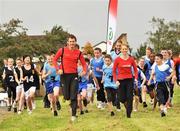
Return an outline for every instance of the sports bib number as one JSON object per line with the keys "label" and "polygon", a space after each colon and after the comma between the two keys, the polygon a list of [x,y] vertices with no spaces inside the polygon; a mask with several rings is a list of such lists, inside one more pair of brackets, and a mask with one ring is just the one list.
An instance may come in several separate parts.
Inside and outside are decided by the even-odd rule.
{"label": "sports bib number", "polygon": [[32,82],[34,82],[34,78],[31,74],[30,79],[28,76],[27,79],[27,83]]}
{"label": "sports bib number", "polygon": [[10,80],[10,82],[14,82],[14,77],[13,76],[9,76]]}

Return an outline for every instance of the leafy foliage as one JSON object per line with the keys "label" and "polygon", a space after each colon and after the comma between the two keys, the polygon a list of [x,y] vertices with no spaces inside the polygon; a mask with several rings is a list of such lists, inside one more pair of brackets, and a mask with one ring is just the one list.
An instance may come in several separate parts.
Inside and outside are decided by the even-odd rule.
{"label": "leafy foliage", "polygon": [[180,23],[179,21],[175,21],[165,22],[165,19],[162,19],[153,17],[151,21],[150,22],[153,28],[153,30],[148,32],[147,31],[147,35],[149,35],[149,37],[145,43],[141,45],[137,52],[137,55],[142,56],[139,53],[143,51],[144,51],[145,47],[147,44],[153,46],[154,48],[155,53],[158,53],[160,50],[165,49],[170,49],[172,50],[174,54],[176,54],[180,52],[180,46],[178,42],[180,39]]}
{"label": "leafy foliage", "polygon": [[4,58],[6,58],[11,57],[15,59],[15,58],[20,57],[24,55],[37,56],[41,56],[45,54],[50,53],[50,51],[54,51],[56,52],[58,48],[62,47],[66,42],[67,36],[68,36],[68,32],[65,32],[62,28],[61,26],[55,26],[49,31],[46,30],[44,33],[45,33],[45,35],[37,36],[28,36],[27,33],[28,29],[22,26],[22,21],[18,19],[12,19],[7,23],[0,25],[0,53],[1,51],[0,60],[0,65],[2,68],[2,62]]}
{"label": "leafy foliage", "polygon": [[84,51],[86,54],[90,54],[93,55],[93,51],[94,53],[93,48],[93,47],[91,43],[89,42],[87,42],[84,47]]}

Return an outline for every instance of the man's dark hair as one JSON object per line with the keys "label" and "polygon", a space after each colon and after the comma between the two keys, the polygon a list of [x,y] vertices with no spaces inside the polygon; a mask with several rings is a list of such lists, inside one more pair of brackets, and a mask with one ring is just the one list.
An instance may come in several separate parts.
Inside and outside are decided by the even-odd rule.
{"label": "man's dark hair", "polygon": [[75,35],[71,34],[70,34],[67,39],[68,41],[71,37],[71,39],[75,39],[76,43],[77,41],[77,39]]}
{"label": "man's dark hair", "polygon": [[23,58],[23,62],[25,58],[28,57],[29,57],[31,62],[32,62],[32,57],[29,55],[24,55]]}
{"label": "man's dark hair", "polygon": [[159,53],[155,55],[157,56],[155,57],[160,57],[158,58],[163,59],[163,55]]}
{"label": "man's dark hair", "polygon": [[153,52],[152,48],[148,46],[148,47],[145,49],[150,51]]}
{"label": "man's dark hair", "polygon": [[75,46],[78,50],[80,47],[77,43]]}
{"label": "man's dark hair", "polygon": [[85,58],[85,63],[86,61],[89,65],[90,64],[90,60],[87,58]]}
{"label": "man's dark hair", "polygon": [[109,58],[112,62],[112,58],[111,55],[107,54],[103,57],[105,58]]}
{"label": "man's dark hair", "polygon": [[106,55],[107,54],[104,50],[104,52],[102,52],[102,55]]}
{"label": "man's dark hair", "polygon": [[101,49],[97,47],[98,48],[93,49],[96,50],[98,50],[101,54],[102,50]]}
{"label": "man's dark hair", "polygon": [[53,51],[50,51],[50,55],[57,54]]}

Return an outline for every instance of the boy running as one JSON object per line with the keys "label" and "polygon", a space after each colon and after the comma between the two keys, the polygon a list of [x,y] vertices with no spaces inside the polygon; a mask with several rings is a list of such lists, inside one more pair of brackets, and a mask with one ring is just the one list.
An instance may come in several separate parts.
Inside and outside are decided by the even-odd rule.
{"label": "boy running", "polygon": [[169,86],[168,88],[168,82],[171,78],[173,76],[173,72],[171,68],[167,64],[163,64],[163,55],[161,54],[157,54],[155,58],[155,61],[157,65],[155,65],[154,70],[153,68],[151,76],[148,82],[148,85],[150,85],[151,81],[155,75],[155,78],[157,86],[156,90],[157,94],[157,98],[160,106],[161,113],[161,117],[162,117],[166,116],[167,110],[166,106],[165,106],[167,101],[169,97],[169,93],[170,93],[168,90]]}

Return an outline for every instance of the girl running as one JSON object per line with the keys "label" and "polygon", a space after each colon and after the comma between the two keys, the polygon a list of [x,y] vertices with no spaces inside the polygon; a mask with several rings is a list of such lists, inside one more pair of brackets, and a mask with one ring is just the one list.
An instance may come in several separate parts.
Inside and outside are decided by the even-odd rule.
{"label": "girl running", "polygon": [[111,116],[114,116],[115,115],[113,109],[113,102],[114,102],[116,98],[117,86],[113,79],[112,70],[113,66],[112,61],[112,59],[110,55],[105,55],[105,60],[104,58],[105,63],[103,67],[103,77],[102,82],[104,85],[105,90],[107,95],[108,107],[109,111],[111,114]]}
{"label": "girl running", "polygon": [[47,56],[47,60],[48,62],[44,69],[43,70],[42,78],[45,79],[46,87],[46,91],[48,95],[48,98],[51,104],[52,110],[54,114],[54,116],[58,116],[58,115],[56,104],[57,100],[58,102],[59,96],[60,80],[60,75],[56,73],[56,69],[53,65],[53,56]]}
{"label": "girl running", "polygon": [[32,114],[32,110],[33,108],[32,106],[35,95],[36,88],[35,84],[36,86],[34,79],[35,70],[36,70],[34,63],[33,65],[32,62],[31,57],[28,55],[27,55],[23,57],[24,65],[23,67],[22,65],[23,76],[23,80],[22,78],[24,86],[25,97],[28,109],[29,109],[28,112],[28,114]]}
{"label": "girl running", "polygon": [[[137,82],[138,74],[137,68],[134,59],[131,57],[130,57],[128,53],[129,47],[127,44],[122,44],[121,47],[121,52],[123,54],[119,57],[115,59],[113,67],[113,77],[115,82],[116,80],[116,84],[119,85],[118,92],[118,100],[123,103],[126,109],[127,118],[130,118],[131,116],[133,101],[133,75],[134,73],[135,78],[135,82]],[[134,72],[132,75],[132,67],[134,71]],[[118,74],[117,72],[118,69]]]}
{"label": "girl running", "polygon": [[[7,86],[8,100],[8,111],[11,111],[12,103],[15,101],[16,97],[16,90],[17,82],[16,84],[17,76],[17,75],[14,69],[13,63],[14,65],[14,60],[12,58],[8,58],[8,66],[4,68],[3,75],[3,79],[5,82]],[[14,112],[17,112],[17,108],[14,108]]]}
{"label": "girl running", "polygon": [[18,86],[16,88],[16,100],[13,105],[16,109],[16,105],[18,102],[18,114],[21,114],[24,103],[24,90],[22,78],[23,78],[22,64],[22,60],[19,58],[16,59],[16,63],[15,72],[16,70],[18,80],[17,81]]}

